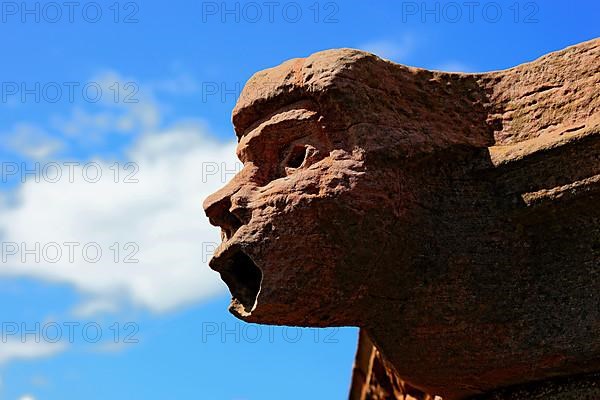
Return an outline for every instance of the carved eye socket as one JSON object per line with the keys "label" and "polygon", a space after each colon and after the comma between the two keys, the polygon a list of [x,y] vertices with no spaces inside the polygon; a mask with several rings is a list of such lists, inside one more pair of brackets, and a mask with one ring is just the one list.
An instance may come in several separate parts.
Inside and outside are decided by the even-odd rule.
{"label": "carved eye socket", "polygon": [[286,167],[294,169],[299,168],[303,164],[306,157],[308,148],[305,146],[295,146],[292,150],[288,158],[287,157]]}

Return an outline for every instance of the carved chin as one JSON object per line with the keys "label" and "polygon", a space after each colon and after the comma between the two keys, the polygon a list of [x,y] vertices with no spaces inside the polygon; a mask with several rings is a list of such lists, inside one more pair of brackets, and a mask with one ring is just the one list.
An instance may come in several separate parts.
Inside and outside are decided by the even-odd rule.
{"label": "carved chin", "polygon": [[263,276],[262,271],[251,258],[239,248],[235,248],[225,252],[212,259],[209,264],[211,268],[220,273],[222,279],[227,285],[232,296],[231,303],[229,309],[233,314],[240,318],[249,317],[257,306]]}

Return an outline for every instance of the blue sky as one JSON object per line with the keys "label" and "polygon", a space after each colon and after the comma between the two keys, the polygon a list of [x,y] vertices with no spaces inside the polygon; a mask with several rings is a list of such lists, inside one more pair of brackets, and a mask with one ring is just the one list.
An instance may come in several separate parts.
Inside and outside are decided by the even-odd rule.
{"label": "blue sky", "polygon": [[[3,252],[0,273],[2,340],[0,344],[0,398],[20,400],[213,398],[217,399],[344,398],[348,389],[357,336],[355,328],[321,330],[249,326],[227,314],[227,289],[205,265],[219,232],[207,225],[201,209],[202,198],[224,183],[238,167],[233,152],[235,144],[229,116],[243,83],[256,71],[324,49],[343,47],[363,48],[397,62],[420,67],[470,72],[502,69],[530,61],[546,53],[599,36],[600,3],[593,1],[546,1],[448,2],[364,1],[249,2],[208,2],[175,0],[171,2],[77,2],[71,10],[61,2],[1,2],[0,127],[0,232]],[[52,261],[53,242],[64,252],[64,242],[77,243],[74,259]],[[104,253],[99,260],[82,257],[81,247],[92,243]],[[55,181],[49,172],[58,165],[63,175]],[[89,176],[99,169],[103,178],[94,184]],[[22,255],[24,248],[43,254]],[[35,171],[22,179],[25,167]]]}

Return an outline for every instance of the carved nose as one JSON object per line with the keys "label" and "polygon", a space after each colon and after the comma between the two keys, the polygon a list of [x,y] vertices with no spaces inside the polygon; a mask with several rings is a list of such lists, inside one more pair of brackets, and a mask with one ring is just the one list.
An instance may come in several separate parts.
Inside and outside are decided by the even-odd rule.
{"label": "carved nose", "polygon": [[211,224],[216,226],[221,227],[227,239],[231,238],[240,227],[249,222],[251,215],[251,211],[248,204],[252,191],[252,186],[247,183],[252,182],[257,169],[247,166],[226,185],[216,192],[207,197],[203,204],[204,211],[208,217]]}
{"label": "carved nose", "polygon": [[218,192],[206,198],[203,205],[205,212],[211,224],[222,228],[223,231],[228,239],[232,237],[242,224],[241,220],[234,214],[230,211],[232,205],[231,202],[231,197],[228,195],[223,196]]}

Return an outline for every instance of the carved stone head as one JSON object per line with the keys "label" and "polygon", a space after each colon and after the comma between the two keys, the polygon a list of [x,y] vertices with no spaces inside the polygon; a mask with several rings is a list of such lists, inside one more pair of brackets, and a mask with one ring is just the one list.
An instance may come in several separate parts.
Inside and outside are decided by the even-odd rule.
{"label": "carved stone head", "polygon": [[[304,60],[292,60],[277,68],[256,74],[247,84],[234,111],[233,120],[239,140],[237,153],[244,166],[240,174],[205,201],[205,209],[212,223],[223,228],[224,242],[209,265],[221,274],[233,294],[232,312],[246,320],[267,323],[320,326],[354,325],[361,321],[356,307],[367,306],[371,283],[380,279],[378,270],[401,264],[408,238],[401,232],[415,230],[410,222],[414,215],[415,189],[422,184],[411,169],[434,151],[450,145],[469,143],[481,147],[487,144],[484,132],[475,132],[467,118],[475,112],[470,105],[459,105],[451,110],[428,93],[432,88],[418,85],[440,74],[398,66],[360,51],[343,50],[319,53]],[[437,124],[447,124],[453,131],[442,140],[426,135]],[[449,111],[455,114],[448,116],[430,117]],[[356,81],[361,75],[368,79]],[[405,123],[413,118],[412,126]]]}
{"label": "carved stone head", "polygon": [[[565,104],[584,104],[590,85],[598,87],[599,71],[591,74],[574,58],[598,54],[598,42],[589,42],[586,49],[571,50],[571,60],[561,55],[510,70],[486,74],[452,74],[405,67],[356,50],[344,49],[317,53],[256,74],[247,83],[232,116],[239,142],[237,153],[245,168],[231,181],[203,204],[212,224],[222,227],[223,242],[209,264],[227,284],[233,297],[230,311],[248,322],[321,327],[350,325],[364,327],[400,374],[417,387],[451,399],[518,382],[562,374],[600,369],[598,254],[598,198],[570,193],[564,186],[598,187],[584,180],[600,173],[598,157],[598,102],[557,112],[552,105],[559,93],[547,93],[549,87],[560,88]],[[545,74],[549,67],[562,70],[565,75]],[[578,276],[565,277],[567,269]]]}

